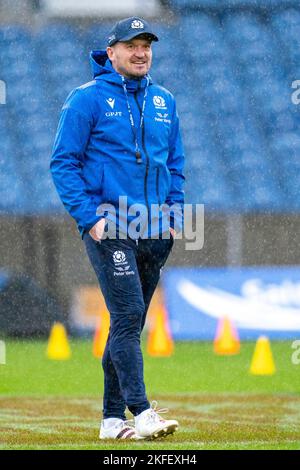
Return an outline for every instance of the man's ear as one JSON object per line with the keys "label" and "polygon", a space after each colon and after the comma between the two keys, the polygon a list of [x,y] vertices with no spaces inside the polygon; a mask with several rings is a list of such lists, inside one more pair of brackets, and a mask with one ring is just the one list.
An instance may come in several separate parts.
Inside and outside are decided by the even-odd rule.
{"label": "man's ear", "polygon": [[113,48],[111,47],[107,47],[106,50],[107,54],[109,59],[111,59],[113,55]]}

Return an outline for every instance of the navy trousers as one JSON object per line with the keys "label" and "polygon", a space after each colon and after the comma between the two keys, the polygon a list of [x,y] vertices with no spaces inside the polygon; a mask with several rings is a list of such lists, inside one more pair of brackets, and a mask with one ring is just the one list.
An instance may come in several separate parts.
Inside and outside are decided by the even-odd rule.
{"label": "navy trousers", "polygon": [[104,377],[103,418],[116,417],[124,419],[126,406],[135,416],[150,407],[146,394],[143,369],[143,359],[140,344],[140,336],[145,323],[148,308],[160,276],[160,271],[168,257],[174,242],[173,238],[167,239],[141,239],[137,242],[129,238],[125,240],[104,239],[96,243],[89,234],[85,233],[83,238],[88,256],[97,276],[108,309],[110,313],[110,330],[102,362]]}

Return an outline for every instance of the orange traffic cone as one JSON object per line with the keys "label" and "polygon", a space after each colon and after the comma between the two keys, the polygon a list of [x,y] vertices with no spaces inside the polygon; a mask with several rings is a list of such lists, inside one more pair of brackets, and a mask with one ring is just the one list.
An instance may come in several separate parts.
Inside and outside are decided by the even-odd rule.
{"label": "orange traffic cone", "polygon": [[49,359],[56,360],[68,360],[71,356],[71,352],[65,328],[61,323],[55,323],[52,328],[50,334],[47,347],[47,355]]}
{"label": "orange traffic cone", "polygon": [[153,311],[152,317],[150,320],[150,329],[148,337],[147,346],[147,351],[149,355],[159,357],[172,355],[174,349],[174,345],[169,328],[168,323],[167,314],[162,304]]}
{"label": "orange traffic cone", "polygon": [[258,338],[255,348],[250,368],[250,373],[254,375],[270,375],[274,374],[276,370],[269,339],[264,336]]}
{"label": "orange traffic cone", "polygon": [[99,323],[97,327],[96,327],[93,344],[93,355],[97,358],[101,358],[103,355],[105,348],[109,331],[110,324],[110,320],[109,313],[106,308],[101,311],[101,318]]}
{"label": "orange traffic cone", "polygon": [[214,342],[214,353],[221,355],[231,355],[238,354],[240,350],[240,343],[237,332],[233,325],[228,317],[223,317],[225,318],[220,319],[218,325],[216,336]]}

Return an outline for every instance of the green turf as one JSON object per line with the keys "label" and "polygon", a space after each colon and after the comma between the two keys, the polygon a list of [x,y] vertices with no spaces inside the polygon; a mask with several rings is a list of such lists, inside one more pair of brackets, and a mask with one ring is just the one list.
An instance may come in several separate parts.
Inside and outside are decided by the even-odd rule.
{"label": "green turf", "polygon": [[[153,358],[144,353],[145,361],[145,377],[149,394],[200,392],[255,392],[300,393],[300,366],[292,365],[291,356],[294,351],[291,347],[292,342],[272,342],[272,349],[277,369],[276,375],[263,377],[251,376],[248,372],[254,347],[254,343],[242,343],[241,354],[234,356],[217,356],[213,353],[211,343],[176,343],[175,354],[169,358]],[[45,342],[15,341],[6,341],[7,361],[6,366],[0,365],[0,394],[19,395],[82,395],[101,394],[103,390],[102,382],[103,377],[100,361],[94,358],[91,353],[92,347],[91,342],[77,340],[71,342],[72,358],[68,361],[49,361],[45,355],[46,346]]]}
{"label": "green turf", "polygon": [[14,448],[19,449],[35,448],[60,449],[74,448],[83,449],[261,449],[300,449],[300,366],[291,364],[292,342],[272,342],[272,348],[277,370],[276,375],[263,377],[251,376],[248,371],[254,347],[254,343],[243,343],[240,355],[223,357],[214,355],[211,343],[176,343],[175,354],[169,358],[151,358],[145,353],[145,378],[150,399],[159,398],[159,405],[168,407],[180,422],[180,431],[163,441],[130,443],[99,442],[97,437],[98,421],[101,415],[102,375],[101,364],[91,354],[92,345],[90,341],[75,340],[71,342],[72,358],[68,361],[49,361],[45,354],[46,342],[15,341],[7,340],[7,365],[0,365],[0,449]]}

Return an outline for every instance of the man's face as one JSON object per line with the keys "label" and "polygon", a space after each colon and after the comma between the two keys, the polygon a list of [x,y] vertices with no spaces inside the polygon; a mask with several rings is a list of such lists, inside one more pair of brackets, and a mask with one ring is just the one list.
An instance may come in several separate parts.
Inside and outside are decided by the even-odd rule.
{"label": "man's face", "polygon": [[108,56],[111,61],[114,68],[117,72],[127,78],[139,78],[144,76],[150,69],[152,61],[151,41],[144,38],[136,38],[125,42],[117,42],[114,46],[106,48]]}

